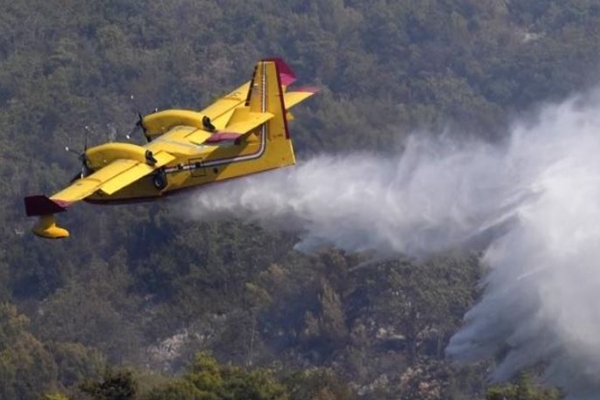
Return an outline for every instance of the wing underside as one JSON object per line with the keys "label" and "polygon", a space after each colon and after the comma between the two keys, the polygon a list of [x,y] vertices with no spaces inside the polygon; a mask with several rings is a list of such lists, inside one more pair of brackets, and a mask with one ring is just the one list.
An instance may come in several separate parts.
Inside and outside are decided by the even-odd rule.
{"label": "wing underside", "polygon": [[91,195],[99,191],[104,194],[110,195],[145,176],[149,175],[158,168],[169,162],[175,158],[168,153],[162,152],[153,157],[157,161],[152,165],[129,159],[118,159],[88,176],[77,180],[67,187],[49,198],[45,196],[31,196],[25,198],[26,214],[29,216],[44,215],[52,214],[66,210],[66,207]]}
{"label": "wing underside", "polygon": [[157,162],[152,165],[129,159],[118,159],[94,173],[84,178],[77,180],[73,184],[52,196],[51,199],[69,204],[83,199],[98,191],[110,195],[145,176],[150,174],[155,170],[176,158],[167,153],[163,152],[154,156]]}
{"label": "wing underside", "polygon": [[108,195],[112,194],[132,183],[150,174],[157,169],[174,159],[169,153],[163,152],[156,155],[152,165],[129,159],[117,159],[89,176],[79,179],[69,186],[49,198],[43,195],[29,196],[24,199],[27,216],[40,216],[39,222],[32,229],[35,234],[42,237],[56,239],[70,236],[67,230],[57,226],[54,214],[65,211],[68,206],[89,196],[99,191]]}

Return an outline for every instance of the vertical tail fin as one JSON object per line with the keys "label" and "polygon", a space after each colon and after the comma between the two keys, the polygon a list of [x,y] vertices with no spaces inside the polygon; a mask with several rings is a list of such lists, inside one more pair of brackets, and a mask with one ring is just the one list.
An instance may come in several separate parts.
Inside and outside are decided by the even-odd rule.
{"label": "vertical tail fin", "polygon": [[276,58],[272,59],[265,59],[258,62],[255,68],[254,74],[251,82],[246,104],[250,108],[250,112],[270,113],[275,116],[267,123],[268,134],[266,139],[270,141],[281,139],[289,139],[289,133],[287,123],[284,100],[284,93],[285,87],[295,81],[295,76],[287,64],[280,59]]}
{"label": "vertical tail fin", "polygon": [[293,147],[288,128],[284,99],[284,84],[290,84],[296,79],[288,66],[281,59],[264,59],[257,63],[250,86],[246,103],[251,113],[265,113],[272,114],[271,118],[261,126],[261,135],[265,140],[266,148],[265,161],[274,167],[281,167],[295,164],[295,157]]}
{"label": "vertical tail fin", "polygon": [[[288,119],[292,118],[287,109],[312,95],[316,91],[312,90],[290,94],[289,100],[286,94],[287,87],[295,81],[296,77],[288,65],[282,60],[278,58],[260,60],[256,65],[249,89],[245,105],[248,107],[250,113],[264,113],[273,115],[265,124],[261,125],[261,134],[265,139],[267,144],[266,149],[267,155],[266,159],[273,165],[280,167],[295,164],[295,157],[293,147],[288,128]],[[288,99],[291,104],[285,104]]]}

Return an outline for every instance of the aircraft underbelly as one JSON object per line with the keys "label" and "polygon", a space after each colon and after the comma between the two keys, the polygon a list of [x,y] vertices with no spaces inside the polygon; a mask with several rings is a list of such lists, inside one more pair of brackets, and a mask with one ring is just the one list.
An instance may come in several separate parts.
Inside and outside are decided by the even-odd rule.
{"label": "aircraft underbelly", "polygon": [[[146,176],[109,196],[99,191],[90,196],[89,200],[96,203],[121,203],[131,201],[145,201],[173,194],[183,190],[201,186],[211,183],[232,179],[294,164],[295,162],[287,140],[277,141],[267,141],[265,133],[259,133],[255,136],[255,141],[245,144],[242,149],[233,143],[227,143],[208,152],[189,153],[185,155],[180,155],[175,163],[171,163],[153,174]],[[157,178],[158,173],[163,174]]]}
{"label": "aircraft underbelly", "polygon": [[131,202],[148,201],[190,189],[197,188],[208,184],[236,178],[294,164],[294,159],[268,157],[270,152],[252,159],[244,160],[234,160],[224,163],[218,162],[198,156],[191,157],[187,162],[164,168],[167,181],[166,187],[162,190],[156,188],[153,175],[145,177],[110,196],[97,192],[88,198],[90,202],[101,204],[111,204]]}

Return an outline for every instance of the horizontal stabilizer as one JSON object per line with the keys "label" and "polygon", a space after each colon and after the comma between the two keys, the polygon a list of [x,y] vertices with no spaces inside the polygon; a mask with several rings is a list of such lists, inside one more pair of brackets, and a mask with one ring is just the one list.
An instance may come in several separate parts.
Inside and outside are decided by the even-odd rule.
{"label": "horizontal stabilizer", "polygon": [[248,107],[240,108],[233,114],[224,131],[231,133],[237,133],[241,135],[248,133],[252,131],[271,119],[274,115],[268,112],[249,112]]}
{"label": "horizontal stabilizer", "polygon": [[46,196],[42,195],[35,195],[35,196],[24,197],[26,212],[26,216],[33,216],[48,215],[60,212],[66,211],[65,205],[59,203],[54,201]]}
{"label": "horizontal stabilizer", "polygon": [[305,87],[303,88],[297,88],[290,92],[286,92],[284,95],[284,101],[286,110],[288,110],[297,104],[310,97],[316,93],[320,90],[318,87]]}

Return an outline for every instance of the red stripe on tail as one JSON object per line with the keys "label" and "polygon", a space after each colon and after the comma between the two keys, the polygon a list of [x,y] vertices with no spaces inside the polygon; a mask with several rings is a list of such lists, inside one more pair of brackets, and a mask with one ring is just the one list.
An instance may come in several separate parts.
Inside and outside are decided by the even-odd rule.
{"label": "red stripe on tail", "polygon": [[278,71],[280,81],[282,85],[287,86],[291,85],[292,83],[296,81],[296,77],[294,73],[287,63],[283,59],[279,58],[268,58],[261,61],[271,61],[275,63]]}

